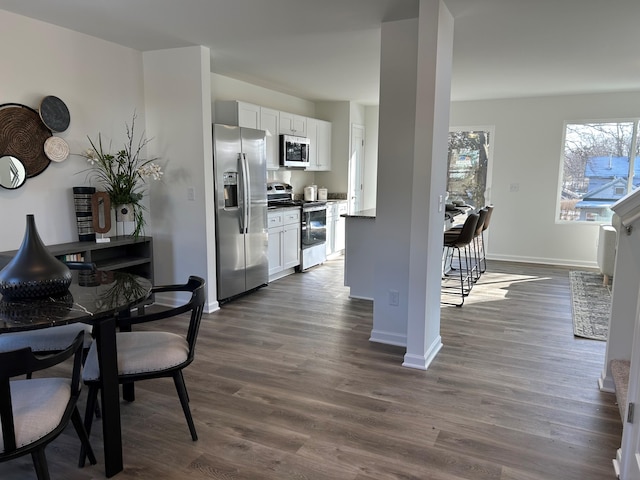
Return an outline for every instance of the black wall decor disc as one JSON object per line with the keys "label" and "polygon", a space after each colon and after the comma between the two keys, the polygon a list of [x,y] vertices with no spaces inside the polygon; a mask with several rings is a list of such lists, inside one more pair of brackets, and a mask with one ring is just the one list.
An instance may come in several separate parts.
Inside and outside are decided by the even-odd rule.
{"label": "black wall decor disc", "polygon": [[60,98],[51,95],[43,98],[39,111],[42,122],[53,132],[63,132],[68,128],[70,121],[70,116],[68,108]]}

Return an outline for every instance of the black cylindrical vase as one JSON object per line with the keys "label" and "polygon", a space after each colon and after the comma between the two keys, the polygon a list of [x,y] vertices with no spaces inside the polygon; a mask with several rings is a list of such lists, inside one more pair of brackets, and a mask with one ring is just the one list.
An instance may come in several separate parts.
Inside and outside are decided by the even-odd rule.
{"label": "black cylindrical vase", "polygon": [[14,257],[0,272],[0,292],[6,299],[31,298],[37,298],[49,296],[56,296],[66,293],[71,282],[72,278],[69,268],[49,252],[43,243],[37,231],[33,214],[29,214],[26,218],[26,229],[22,244]]}
{"label": "black cylindrical vase", "polygon": [[96,237],[93,224],[92,197],[96,190],[94,187],[73,187],[74,205],[75,209],[79,241],[95,241]]}

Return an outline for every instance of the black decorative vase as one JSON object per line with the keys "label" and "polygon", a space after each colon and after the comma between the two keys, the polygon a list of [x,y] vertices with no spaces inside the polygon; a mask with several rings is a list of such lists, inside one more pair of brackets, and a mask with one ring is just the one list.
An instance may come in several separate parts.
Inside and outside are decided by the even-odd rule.
{"label": "black decorative vase", "polygon": [[71,283],[72,277],[69,268],[49,252],[43,243],[36,229],[34,216],[30,213],[26,218],[26,229],[22,244],[14,257],[0,272],[0,292],[6,299],[37,298],[52,296],[56,296],[67,293],[68,288]]}

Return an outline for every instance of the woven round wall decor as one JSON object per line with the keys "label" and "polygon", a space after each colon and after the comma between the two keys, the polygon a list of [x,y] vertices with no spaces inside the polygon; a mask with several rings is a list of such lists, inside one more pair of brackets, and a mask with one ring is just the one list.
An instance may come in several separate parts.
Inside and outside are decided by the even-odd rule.
{"label": "woven round wall decor", "polygon": [[57,162],[61,162],[65,160],[68,156],[70,151],[69,147],[66,141],[59,137],[53,136],[46,139],[44,143],[44,151],[47,157],[51,160]]}
{"label": "woven round wall decor", "polygon": [[63,132],[68,128],[70,121],[70,116],[68,108],[61,99],[50,94],[42,99],[39,112],[42,121],[52,132]]}
{"label": "woven round wall decor", "polygon": [[44,152],[44,142],[52,136],[51,132],[42,122],[38,113],[33,109],[27,106],[19,104],[2,104],[0,108],[0,155],[10,155],[19,158],[25,167],[28,178],[38,175],[48,167],[50,160]]}

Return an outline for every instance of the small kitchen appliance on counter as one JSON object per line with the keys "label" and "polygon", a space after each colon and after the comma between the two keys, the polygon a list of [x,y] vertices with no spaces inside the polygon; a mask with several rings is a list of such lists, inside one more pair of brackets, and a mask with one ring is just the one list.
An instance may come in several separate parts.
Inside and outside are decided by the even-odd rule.
{"label": "small kitchen appliance on counter", "polygon": [[304,193],[304,201],[314,201],[316,200],[315,196],[315,192],[313,186],[306,186],[303,191]]}

